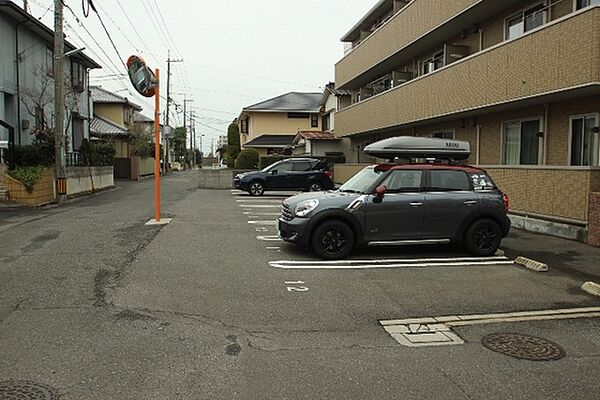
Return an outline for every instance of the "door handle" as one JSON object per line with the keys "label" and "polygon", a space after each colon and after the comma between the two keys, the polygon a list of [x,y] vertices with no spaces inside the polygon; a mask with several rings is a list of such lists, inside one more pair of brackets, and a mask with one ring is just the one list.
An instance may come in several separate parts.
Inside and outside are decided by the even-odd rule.
{"label": "door handle", "polygon": [[423,205],[423,203],[419,202],[413,202],[408,204],[410,205],[408,206],[413,207],[422,207]]}
{"label": "door handle", "polygon": [[471,206],[476,205],[477,203],[477,201],[466,201],[465,200],[464,205]]}

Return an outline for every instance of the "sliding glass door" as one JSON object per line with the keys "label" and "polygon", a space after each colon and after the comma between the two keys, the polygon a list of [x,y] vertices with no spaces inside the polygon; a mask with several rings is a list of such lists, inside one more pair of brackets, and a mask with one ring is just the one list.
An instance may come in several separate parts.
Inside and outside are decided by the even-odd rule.
{"label": "sliding glass door", "polygon": [[540,146],[540,138],[539,134],[541,126],[541,119],[532,119],[532,120],[504,122],[503,127],[503,164],[512,165],[535,165],[539,164]]}

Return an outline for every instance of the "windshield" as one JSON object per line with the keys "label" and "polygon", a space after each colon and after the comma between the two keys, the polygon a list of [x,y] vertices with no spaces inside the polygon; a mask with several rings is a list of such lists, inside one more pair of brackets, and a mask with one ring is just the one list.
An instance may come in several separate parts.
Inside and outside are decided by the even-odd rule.
{"label": "windshield", "polygon": [[343,192],[362,193],[367,193],[373,186],[376,182],[382,175],[383,171],[376,171],[374,167],[369,167],[364,169],[355,175],[351,178],[343,185],[338,189]]}

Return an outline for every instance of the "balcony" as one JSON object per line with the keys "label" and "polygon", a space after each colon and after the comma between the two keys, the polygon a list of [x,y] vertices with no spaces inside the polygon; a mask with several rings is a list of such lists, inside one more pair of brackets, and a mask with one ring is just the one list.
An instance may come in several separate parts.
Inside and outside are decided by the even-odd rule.
{"label": "balcony", "polygon": [[350,89],[358,87],[392,70],[398,65],[425,51],[429,50],[432,44],[442,43],[466,28],[469,28],[479,23],[518,2],[518,0],[454,0],[450,1],[428,0],[415,0],[398,12],[382,26],[372,33],[336,64],[336,86],[341,89]]}
{"label": "balcony", "polygon": [[585,94],[600,93],[600,7],[593,7],[557,20],[515,39],[490,48],[450,65],[344,109],[336,114],[336,136],[346,136],[362,133],[384,131],[407,125],[444,117],[455,117],[494,107],[506,106],[517,101],[532,101],[544,96],[551,100],[556,96],[576,90],[581,91],[588,90]]}

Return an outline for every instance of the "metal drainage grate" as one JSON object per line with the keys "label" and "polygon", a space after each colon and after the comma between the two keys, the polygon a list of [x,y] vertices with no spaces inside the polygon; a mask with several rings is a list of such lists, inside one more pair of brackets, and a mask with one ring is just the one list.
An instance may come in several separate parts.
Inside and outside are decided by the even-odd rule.
{"label": "metal drainage grate", "polygon": [[566,355],[565,351],[557,344],[548,340],[541,338],[526,335],[509,333],[496,333],[485,336],[482,340],[482,344],[487,348],[492,351],[515,358],[533,361],[553,361],[561,359]]}
{"label": "metal drainage grate", "polygon": [[0,400],[58,400],[58,396],[55,390],[47,386],[26,381],[7,381],[3,382],[0,382]]}

